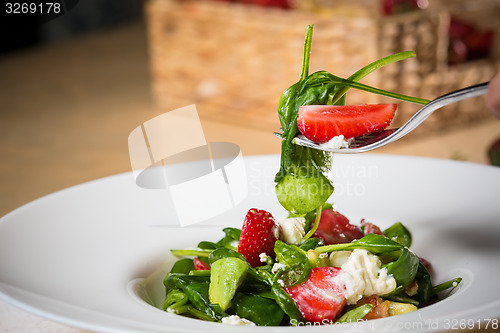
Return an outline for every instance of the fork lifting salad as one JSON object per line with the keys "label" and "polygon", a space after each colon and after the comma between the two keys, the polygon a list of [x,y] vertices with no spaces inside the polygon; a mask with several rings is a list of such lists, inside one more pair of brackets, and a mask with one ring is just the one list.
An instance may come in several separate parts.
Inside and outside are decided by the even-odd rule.
{"label": "fork lifting salad", "polygon": [[391,122],[396,109],[396,104],[385,104],[346,106],[346,92],[352,87],[409,102],[425,104],[426,100],[388,92],[356,82],[381,66],[415,56],[413,52],[402,52],[381,59],[363,68],[347,79],[343,79],[324,71],[308,74],[312,26],[307,26],[300,80],[285,91],[279,101],[278,112],[283,132],[280,168],[275,177],[277,198],[290,215],[280,220],[269,212],[255,208],[250,209],[242,220],[242,228],[223,228],[224,237],[217,241],[202,241],[193,249],[176,249],[170,251],[179,258],[164,279],[166,294],[163,309],[168,312],[209,321],[241,325],[276,326],[289,326],[346,323],[392,316],[414,311],[436,300],[439,292],[456,287],[462,279],[456,278],[438,285],[432,285],[429,262],[409,250],[412,242],[411,232],[399,221],[383,231],[376,224],[362,220],[358,226],[327,203],[334,189],[328,177],[332,162],[331,153],[294,145],[293,138],[299,131],[307,137],[318,142],[342,141],[346,138],[361,136],[385,129]]}

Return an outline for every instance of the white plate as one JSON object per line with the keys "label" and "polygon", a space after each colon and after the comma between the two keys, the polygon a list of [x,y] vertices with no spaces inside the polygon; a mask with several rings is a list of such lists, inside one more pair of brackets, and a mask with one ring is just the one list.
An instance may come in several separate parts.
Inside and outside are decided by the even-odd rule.
{"label": "white plate", "polygon": [[[164,227],[170,213],[164,209],[164,191],[143,189],[136,186],[132,174],[127,173],[87,183],[58,192],[25,205],[0,219],[0,298],[24,310],[68,325],[99,332],[218,332],[250,329],[200,321],[166,313],[148,304],[141,299],[135,282],[153,274],[147,287],[156,287],[163,273],[152,274],[172,264],[174,259],[168,249],[195,246],[199,240],[217,240],[222,236],[221,227]],[[409,314],[358,324],[356,330],[395,331],[402,328],[411,331],[460,328],[473,323],[481,326],[498,324],[500,316],[500,290],[498,286],[500,242],[500,169],[463,162],[370,154],[353,156],[335,156],[333,173],[336,190],[333,200],[339,210],[356,224],[363,217],[385,228],[396,221],[403,221],[413,233],[415,252],[429,260],[434,268],[434,284],[460,275],[464,282],[453,294],[438,303]],[[276,216],[284,216],[285,212],[275,198],[273,179],[279,161],[277,156],[245,157],[249,194],[242,204],[209,222],[227,226],[240,227],[245,213],[251,206],[268,210]],[[259,332],[274,332],[303,331],[298,328],[281,327],[266,328],[258,327]],[[302,327],[307,331],[340,331],[347,328],[335,324],[335,327]],[[161,292],[161,285],[153,293]]]}

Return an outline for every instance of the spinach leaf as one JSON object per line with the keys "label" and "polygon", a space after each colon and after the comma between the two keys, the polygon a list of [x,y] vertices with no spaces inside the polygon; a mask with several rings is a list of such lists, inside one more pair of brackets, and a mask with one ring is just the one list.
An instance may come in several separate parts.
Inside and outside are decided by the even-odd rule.
{"label": "spinach leaf", "polygon": [[302,283],[308,278],[311,268],[311,266],[306,252],[294,245],[289,245],[279,240],[276,241],[274,250],[276,255],[277,262],[285,266],[285,268],[275,274],[283,281],[283,282],[286,287]]}
{"label": "spinach leaf", "polygon": [[211,264],[220,259],[228,257],[235,257],[240,259],[246,262],[246,260],[244,256],[234,250],[222,247],[217,249],[216,249],[209,254],[208,257],[208,262]]}
{"label": "spinach leaf", "polygon": [[241,229],[228,227],[221,230],[224,232],[225,236],[216,243],[207,241],[202,241],[198,243],[197,248],[203,250],[213,250],[222,247],[228,248],[237,251],[238,244],[241,233]]}
{"label": "spinach leaf", "polygon": [[[305,226],[304,230],[309,231],[315,220],[317,215],[318,210],[313,210],[303,216],[305,220]],[[333,205],[330,203],[324,203],[321,208],[321,210],[332,209]],[[289,212],[288,218],[294,217],[298,217],[299,216],[292,214],[294,213]]]}
{"label": "spinach leaf", "polygon": [[412,242],[412,237],[410,232],[401,222],[397,222],[385,230],[383,231],[384,235],[395,241],[400,244],[409,248],[411,246]]}
{"label": "spinach leaf", "polygon": [[206,241],[202,241],[198,243],[197,248],[205,250],[211,250],[215,249],[219,247],[219,245],[213,242]]}
{"label": "spinach leaf", "polygon": [[207,316],[213,321],[218,321],[223,317],[228,315],[217,305],[211,304],[209,300],[209,283],[210,285],[209,277],[204,277],[191,275],[177,274],[170,274],[165,277],[164,283],[169,291],[173,288],[182,289],[192,305]]}
{"label": "spinach leaf", "polygon": [[256,268],[250,267],[249,268],[247,274],[247,280],[251,279],[255,282],[266,285],[270,288],[273,284],[273,280],[274,276],[271,272],[271,267],[261,266]]}
{"label": "spinach leaf", "polygon": [[173,312],[177,314],[186,314],[199,319],[207,321],[215,321],[215,319],[203,312],[197,309],[190,303],[188,298],[182,290],[178,289],[172,289],[167,295],[163,306],[164,310]]}
{"label": "spinach leaf", "polygon": [[353,241],[349,243],[344,243],[321,246],[315,249],[318,253],[347,250],[353,250],[359,248],[364,249],[376,255],[388,253],[389,254],[394,254],[393,259],[396,259],[395,252],[396,254],[398,250],[402,250],[404,247],[400,244],[381,235],[373,234],[368,234],[360,239]]}
{"label": "spinach leaf", "polygon": [[240,229],[228,227],[223,229],[223,231],[225,235],[216,245],[219,247],[223,247],[237,251],[238,244],[241,233],[241,229]]}
{"label": "spinach leaf", "polygon": [[357,322],[363,318],[364,316],[370,312],[373,306],[372,304],[367,304],[360,306],[348,311],[337,320],[336,323],[350,323]]}
{"label": "spinach leaf", "polygon": [[182,290],[178,288],[174,288],[169,291],[166,296],[165,300],[163,304],[163,310],[165,310],[169,309],[175,311],[175,313],[183,313],[185,310],[182,309],[189,300],[187,296]]}
{"label": "spinach leaf", "polygon": [[423,264],[419,263],[418,267],[417,276],[416,275],[418,286],[417,293],[417,297],[420,306],[426,305],[431,299],[434,294],[432,284],[431,278],[430,274]]}
{"label": "spinach leaf", "polygon": [[177,260],[172,267],[170,271],[170,273],[178,273],[187,274],[192,270],[194,270],[194,266],[193,259],[187,258],[184,258]]}
{"label": "spinach leaf", "polygon": [[287,315],[295,322],[303,322],[304,320],[301,313],[298,308],[296,304],[286,291],[282,285],[278,282],[279,278],[279,275],[274,275],[266,268],[259,267],[255,268],[250,267],[247,276],[259,281],[260,283],[268,285],[271,289],[271,294],[273,298],[283,311]]}
{"label": "spinach leaf", "polygon": [[271,288],[271,291],[274,296],[276,302],[284,312],[284,313],[290,317],[291,321],[298,322],[296,323],[305,321],[301,313],[296,304],[286,291],[278,282],[274,281]]}
{"label": "spinach leaf", "polygon": [[442,283],[433,287],[432,288],[432,293],[433,295],[437,295],[438,293],[451,288],[456,288],[462,280],[462,278],[458,277]]}
{"label": "spinach leaf", "polygon": [[253,322],[258,326],[279,326],[284,317],[284,312],[276,302],[272,299],[255,295],[243,293],[237,293],[232,302],[231,308],[227,312],[232,312],[241,317],[249,320]]}
{"label": "spinach leaf", "polygon": [[384,299],[389,300],[395,302],[412,304],[418,307],[420,303],[419,302],[418,300],[414,300],[416,299],[409,297],[404,291],[397,294],[393,294],[386,296],[380,296]]}
{"label": "spinach leaf", "polygon": [[285,209],[298,215],[302,215],[314,210],[324,204],[333,193],[334,188],[330,181],[321,171],[317,164],[311,162],[311,157],[312,153],[310,148],[296,146],[294,150],[293,164],[287,168],[286,173],[276,185],[276,195],[281,204]]}
{"label": "spinach leaf", "polygon": [[412,282],[415,278],[419,267],[419,260],[417,256],[407,248],[404,246],[398,259],[383,266],[387,269],[387,274],[392,274],[396,281],[398,285],[402,286],[406,286]]}
{"label": "spinach leaf", "polygon": [[314,237],[312,237],[307,239],[303,242],[299,246],[300,249],[306,252],[319,246],[319,245],[322,241],[322,239]]}

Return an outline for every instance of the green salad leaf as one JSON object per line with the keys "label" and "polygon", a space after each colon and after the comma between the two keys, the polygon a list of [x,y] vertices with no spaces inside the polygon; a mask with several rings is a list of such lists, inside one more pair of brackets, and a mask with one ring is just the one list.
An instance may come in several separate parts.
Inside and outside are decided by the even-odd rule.
{"label": "green salad leaf", "polygon": [[[209,299],[209,293],[210,277],[206,277],[180,274],[168,274],[165,279],[164,283],[168,292],[167,297],[168,298],[173,289],[177,293],[182,290],[193,307],[202,313],[203,319],[213,321],[218,321],[228,315],[218,306],[220,305],[212,304]],[[171,299],[174,296],[170,296]]]}
{"label": "green salad leaf", "polygon": [[276,259],[278,263],[282,265],[283,268],[277,274],[286,287],[302,283],[308,278],[311,267],[306,252],[299,247],[294,245],[290,245],[278,240],[275,244],[274,250],[276,254]]}
{"label": "green salad leaf", "polygon": [[365,304],[350,310],[340,317],[336,322],[337,323],[353,323],[358,322],[358,321],[363,319],[364,316],[370,312],[374,305],[370,304]]}
{"label": "green salad leaf", "polygon": [[285,316],[285,314],[281,307],[272,299],[258,295],[245,293],[237,293],[232,302],[231,308],[227,311],[254,322],[258,326],[279,326]]}

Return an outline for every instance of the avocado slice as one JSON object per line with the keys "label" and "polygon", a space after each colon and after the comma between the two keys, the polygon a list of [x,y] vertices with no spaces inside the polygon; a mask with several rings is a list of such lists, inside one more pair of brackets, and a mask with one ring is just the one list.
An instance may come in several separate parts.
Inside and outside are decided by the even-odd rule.
{"label": "avocado slice", "polygon": [[246,275],[249,266],[247,262],[235,257],[225,257],[216,261],[211,264],[211,270],[209,292],[209,298],[211,303],[218,304],[223,311],[228,309],[237,289],[243,281]]}

